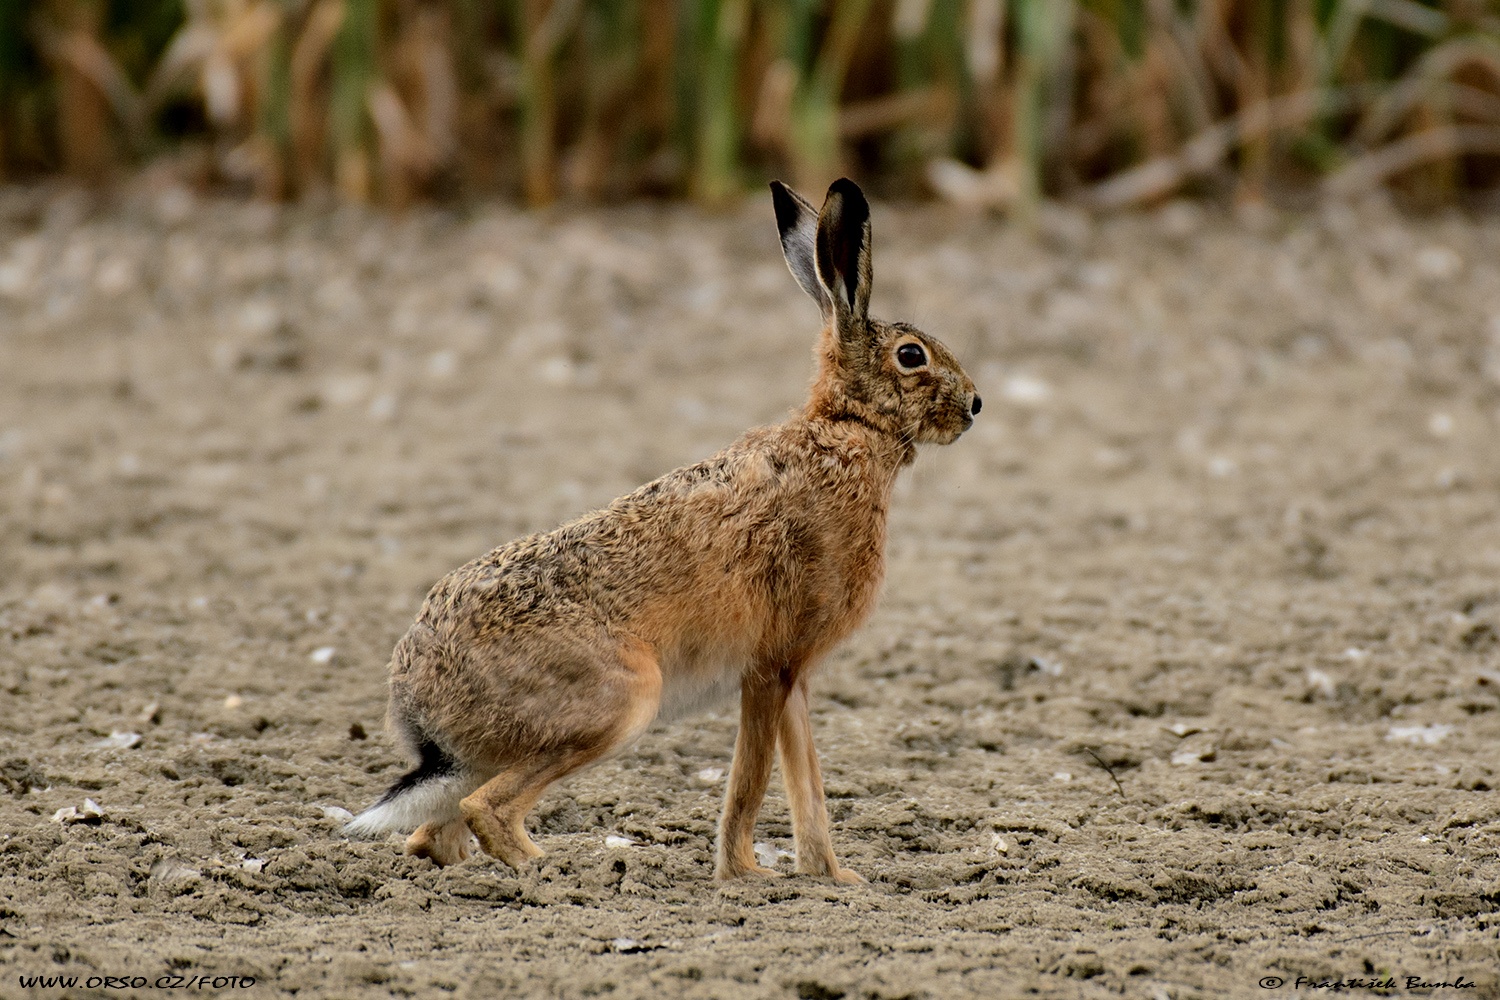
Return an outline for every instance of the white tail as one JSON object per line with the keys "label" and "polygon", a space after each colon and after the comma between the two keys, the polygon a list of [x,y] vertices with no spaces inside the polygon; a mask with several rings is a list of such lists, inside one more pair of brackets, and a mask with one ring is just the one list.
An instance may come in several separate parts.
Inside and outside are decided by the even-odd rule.
{"label": "white tail", "polygon": [[460,817],[459,801],[477,787],[476,783],[455,773],[408,782],[405,777],[384,794],[373,806],[359,814],[344,827],[346,834],[359,837],[377,837],[392,832],[408,833],[426,822],[447,822]]}

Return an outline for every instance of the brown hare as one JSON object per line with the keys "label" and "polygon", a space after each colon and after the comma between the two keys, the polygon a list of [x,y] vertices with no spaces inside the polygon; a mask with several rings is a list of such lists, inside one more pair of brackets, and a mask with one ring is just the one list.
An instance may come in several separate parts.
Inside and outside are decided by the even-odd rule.
{"label": "brown hare", "polygon": [[856,184],[843,178],[831,185],[820,213],[781,183],[771,185],[784,256],[799,285],[820,305],[824,324],[816,349],[817,373],[804,409],[779,425],[750,431],[714,457],[668,474],[554,531],[513,541],[447,575],[432,588],[416,621],[392,652],[388,722],[419,762],[347,828],[360,836],[414,828],[405,849],[445,865],[468,857],[473,833],[483,851],[514,867],[542,854],[525,831],[524,818],[550,784],[629,745],[657,720],[739,688],[741,718],[718,836],[716,877],[775,873],[757,864],[751,837],[778,749],[792,817],[797,872],[861,882],[835,860],[810,722],[808,684],[814,665],[869,615],[883,578],[888,503],[898,471],[913,462],[917,443],[951,443],[970,427],[982,403],[971,380],[943,344],[908,324],[877,321],[867,314],[871,285],[871,231],[869,205]]}

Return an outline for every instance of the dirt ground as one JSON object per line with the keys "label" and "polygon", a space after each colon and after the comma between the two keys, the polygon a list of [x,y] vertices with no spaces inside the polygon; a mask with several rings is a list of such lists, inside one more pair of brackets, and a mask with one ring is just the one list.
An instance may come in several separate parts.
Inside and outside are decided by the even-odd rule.
{"label": "dirt ground", "polygon": [[[877,205],[874,312],[914,320],[958,350],[987,402],[974,428],[952,447],[928,449],[898,487],[882,606],[815,678],[815,723],[841,860],[870,879],[854,888],[798,876],[722,885],[711,880],[712,836],[737,721],[733,707],[654,729],[629,753],[549,792],[530,822],[548,857],[520,874],[480,857],[441,871],[385,842],[350,842],[339,827],[408,766],[382,730],[387,655],[435,578],[492,546],[594,507],[797,406],[810,372],[816,313],[781,264],[768,197],[719,218],[661,206],[529,216],[495,205],[403,216],[200,201],[174,189],[125,192],[103,203],[73,192],[0,190],[0,997],[148,995],[208,975],[202,994],[271,996],[872,998],[1330,995],[1310,984],[1396,977],[1384,994],[1500,997],[1500,234],[1491,219],[1403,216],[1384,205],[1234,214],[1182,204],[1105,222],[1050,209],[1033,239],[996,220]],[[791,826],[775,785],[756,837],[788,872]],[[74,988],[25,981],[76,975]]]}

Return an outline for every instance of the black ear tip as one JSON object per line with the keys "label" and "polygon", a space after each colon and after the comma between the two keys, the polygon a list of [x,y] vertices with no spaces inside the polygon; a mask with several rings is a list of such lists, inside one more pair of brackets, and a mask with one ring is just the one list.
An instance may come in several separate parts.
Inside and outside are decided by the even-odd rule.
{"label": "black ear tip", "polygon": [[868,202],[859,186],[849,178],[840,178],[831,184],[827,193],[827,198],[831,199],[837,196],[842,200],[846,214],[855,218],[868,218],[869,214]]}
{"label": "black ear tip", "polygon": [[798,207],[795,199],[786,186],[777,181],[772,181],[770,185],[774,210],[779,229],[784,232],[795,225],[798,213]]}
{"label": "black ear tip", "polygon": [[847,199],[856,200],[861,203],[865,202],[865,197],[859,186],[848,178],[840,178],[831,184],[828,190],[828,196],[839,195]]}

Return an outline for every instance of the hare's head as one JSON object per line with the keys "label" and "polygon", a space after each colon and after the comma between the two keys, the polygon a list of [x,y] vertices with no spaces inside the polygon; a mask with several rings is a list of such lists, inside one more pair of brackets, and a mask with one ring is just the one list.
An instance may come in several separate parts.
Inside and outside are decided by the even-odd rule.
{"label": "hare's head", "polygon": [[819,344],[819,372],[809,404],[809,413],[836,419],[857,419],[908,442],[951,443],[971,425],[981,406],[974,384],[944,344],[907,323],[878,321],[867,314],[872,279],[870,207],[858,186],[844,178],[831,185],[821,211],[778,181],[771,185],[780,237],[787,263],[800,286],[818,303],[826,325]]}

